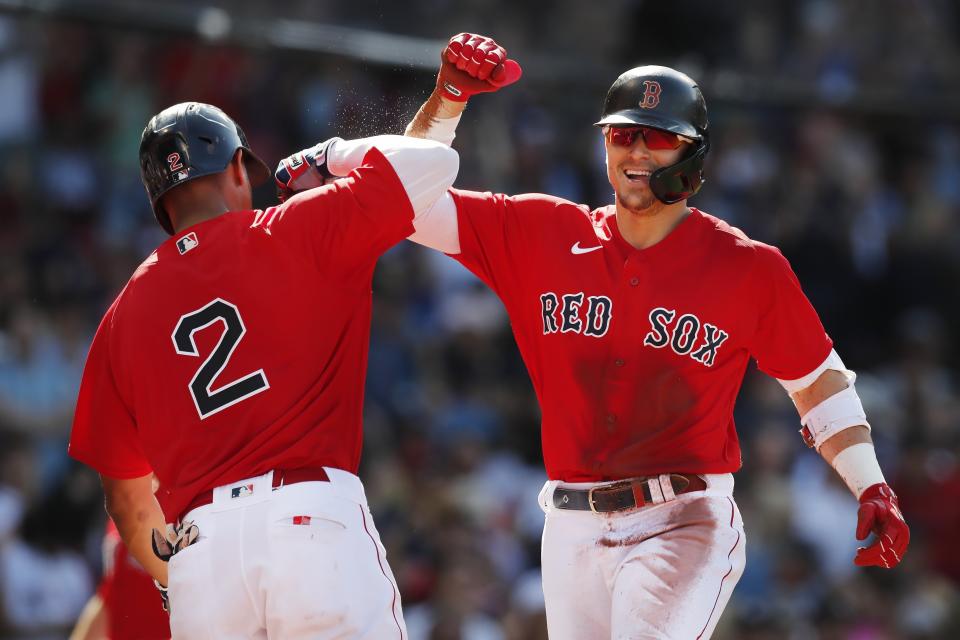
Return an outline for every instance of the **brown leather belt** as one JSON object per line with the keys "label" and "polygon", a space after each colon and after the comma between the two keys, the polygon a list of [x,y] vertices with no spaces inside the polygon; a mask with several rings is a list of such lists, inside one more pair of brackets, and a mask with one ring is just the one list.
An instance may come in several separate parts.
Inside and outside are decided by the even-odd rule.
{"label": "brown leather belt", "polygon": [[[313,481],[329,482],[328,474],[322,466],[317,468],[283,469],[275,469],[273,473],[272,482],[273,489],[302,482]],[[180,520],[188,513],[194,509],[213,503],[213,489],[198,494],[181,513]],[[241,485],[242,481],[237,481],[237,487]]]}
{"label": "brown leather belt", "polygon": [[[588,489],[580,489],[560,487],[555,488],[553,495],[553,503],[555,508],[570,510],[587,510],[599,513],[617,512],[663,502],[667,499],[660,484],[660,476],[649,476],[629,479]],[[674,496],[690,492],[706,490],[707,486],[703,478],[697,475],[668,473]],[[656,485],[651,489],[651,483]]]}

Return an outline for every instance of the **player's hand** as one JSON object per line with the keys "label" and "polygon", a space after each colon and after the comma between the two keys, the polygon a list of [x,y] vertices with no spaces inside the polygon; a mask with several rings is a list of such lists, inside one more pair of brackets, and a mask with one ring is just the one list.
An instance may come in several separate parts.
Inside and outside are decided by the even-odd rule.
{"label": "player's hand", "polygon": [[458,102],[466,102],[473,94],[496,91],[519,80],[523,71],[517,61],[507,58],[506,50],[489,37],[468,33],[462,33],[452,37],[441,54],[441,65],[437,80],[437,88],[445,98]]}
{"label": "player's hand", "polygon": [[872,531],[877,538],[869,547],[860,547],[854,561],[857,566],[880,566],[886,568],[892,568],[900,562],[907,548],[910,536],[909,529],[899,508],[897,497],[886,483],[878,483],[867,488],[861,495],[856,536],[858,540],[864,540]]}
{"label": "player's hand", "polygon": [[197,541],[199,536],[199,528],[191,522],[185,522],[177,526],[168,523],[166,532],[162,532],[155,528],[152,531],[152,545],[155,555],[164,562],[169,562],[171,557]]}
{"label": "player's hand", "polygon": [[[178,526],[168,524],[164,533],[155,528],[152,531],[152,547],[156,556],[166,563],[177,553],[196,542],[199,537],[199,528],[191,522],[186,522]],[[154,585],[160,593],[164,611],[170,614],[170,603],[167,588],[154,578]]]}
{"label": "player's hand", "polygon": [[334,137],[307,149],[302,150],[283,159],[278,165],[274,175],[278,193],[278,199],[283,202],[295,193],[324,185],[334,177],[327,167],[327,153],[331,145],[340,138]]}

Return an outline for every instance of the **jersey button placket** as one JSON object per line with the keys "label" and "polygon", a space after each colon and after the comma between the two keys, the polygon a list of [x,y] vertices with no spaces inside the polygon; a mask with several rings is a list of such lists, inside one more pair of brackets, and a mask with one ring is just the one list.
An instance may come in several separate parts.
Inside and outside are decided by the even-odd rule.
{"label": "jersey button placket", "polygon": [[641,281],[641,274],[643,266],[643,261],[640,255],[634,254],[627,258],[624,268],[624,278],[630,288],[635,288],[639,286]]}

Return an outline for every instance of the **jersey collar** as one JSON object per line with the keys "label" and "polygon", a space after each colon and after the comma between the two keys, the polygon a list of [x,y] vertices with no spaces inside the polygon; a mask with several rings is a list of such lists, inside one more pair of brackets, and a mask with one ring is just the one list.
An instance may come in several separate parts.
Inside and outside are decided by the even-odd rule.
{"label": "jersey collar", "polygon": [[673,253],[690,245],[695,240],[696,230],[703,218],[702,212],[691,206],[691,214],[687,217],[661,241],[656,244],[645,249],[636,249],[624,239],[618,228],[614,205],[609,205],[605,208],[606,222],[611,232],[612,240],[619,250],[626,255],[637,254],[646,258]]}

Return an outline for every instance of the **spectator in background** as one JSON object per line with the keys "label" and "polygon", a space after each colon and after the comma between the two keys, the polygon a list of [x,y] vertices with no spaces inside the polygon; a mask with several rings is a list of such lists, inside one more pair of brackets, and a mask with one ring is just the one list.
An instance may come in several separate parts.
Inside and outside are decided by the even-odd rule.
{"label": "spectator in background", "polygon": [[67,634],[93,591],[91,572],[82,554],[85,534],[94,518],[98,504],[102,504],[96,476],[79,465],[73,465],[52,492],[28,508],[15,536],[0,544],[0,620],[6,620],[9,635],[3,637],[60,638]]}
{"label": "spectator in background", "polygon": [[64,316],[49,314],[26,302],[21,302],[9,310],[8,330],[0,343],[0,422],[33,436],[65,440],[68,434],[73,408],[76,398],[85,350],[80,344],[87,336],[75,332],[72,322],[56,323],[57,319]]}

